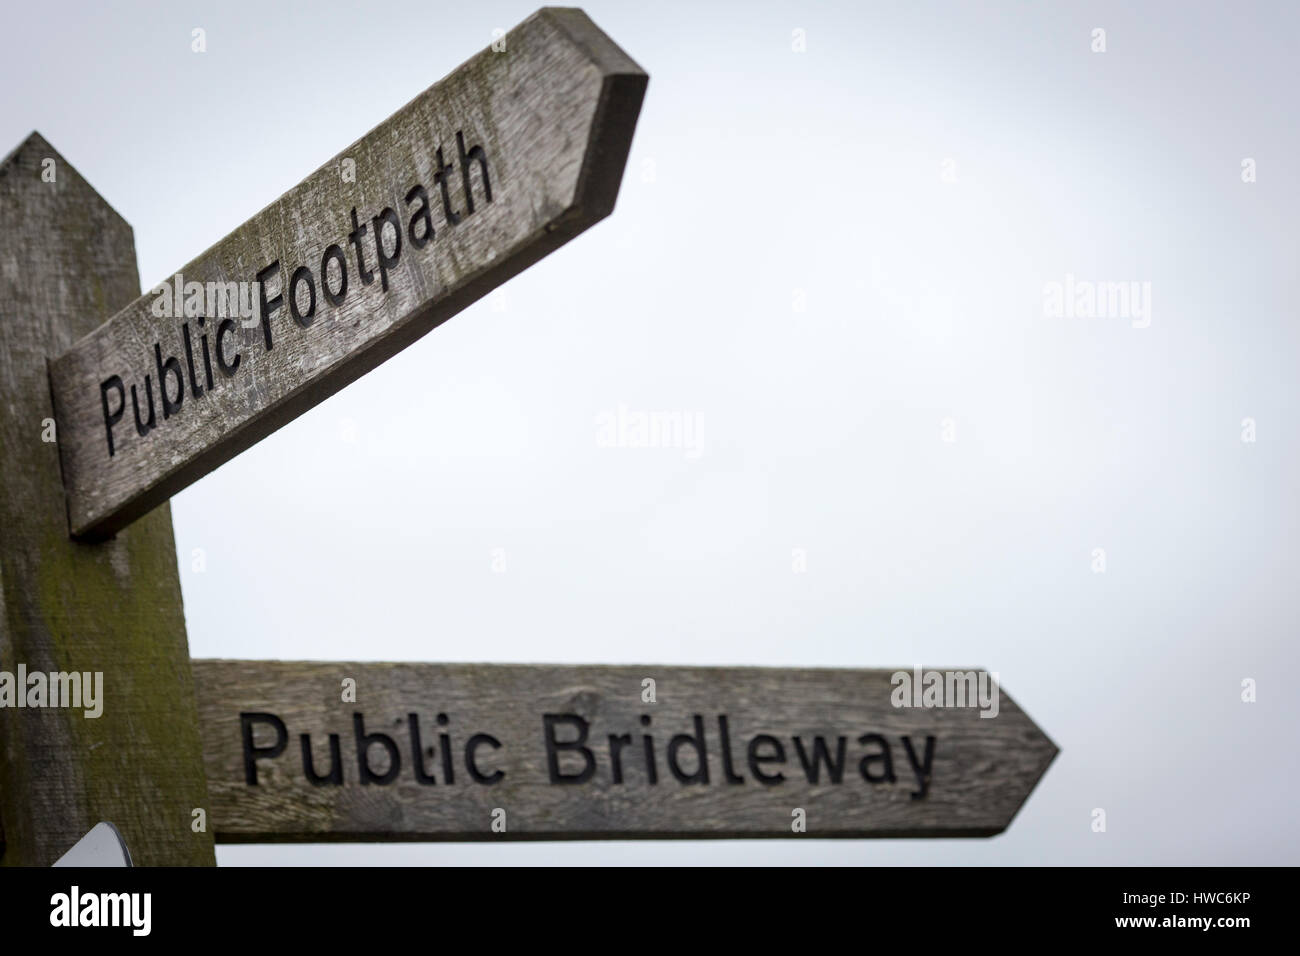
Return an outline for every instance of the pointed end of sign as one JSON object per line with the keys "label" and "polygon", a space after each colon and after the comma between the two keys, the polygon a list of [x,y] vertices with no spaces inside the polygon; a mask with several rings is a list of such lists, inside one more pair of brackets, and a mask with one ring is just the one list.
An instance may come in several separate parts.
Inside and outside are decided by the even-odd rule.
{"label": "pointed end of sign", "polygon": [[604,73],[637,74],[646,77],[645,71],[603,31],[598,27],[582,9],[570,7],[548,7],[538,10],[536,16],[544,18],[562,31],[573,44],[583,50],[591,61],[598,65]]}
{"label": "pointed end of sign", "polygon": [[56,867],[129,867],[133,866],[128,847],[117,828],[110,822],[105,821],[99,823],[52,865]]}
{"label": "pointed end of sign", "polygon": [[635,128],[649,79],[648,74],[579,8],[544,7],[535,14],[556,28],[597,67],[602,77],[602,88],[593,127],[579,178],[575,214],[589,223],[607,217],[613,211],[629,153]]}
{"label": "pointed end of sign", "polygon": [[1006,694],[1005,688],[1000,688],[1000,692],[1010,703],[1018,717],[1025,724],[1023,746],[1028,758],[1028,764],[1025,768],[1024,781],[1024,790],[1003,826],[989,835],[996,835],[1005,831],[1015,819],[1023,808],[1029,797],[1041,782],[1050,766],[1061,752],[1060,748],[1027,713]]}

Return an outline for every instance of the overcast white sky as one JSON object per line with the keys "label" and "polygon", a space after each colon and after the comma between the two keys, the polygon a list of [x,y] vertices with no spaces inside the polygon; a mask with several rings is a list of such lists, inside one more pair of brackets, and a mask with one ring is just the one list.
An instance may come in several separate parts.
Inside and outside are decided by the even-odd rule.
{"label": "overcast white sky", "polygon": [[[1008,832],[994,840],[219,847],[220,863],[1300,863],[1300,826],[1294,812],[1298,718],[1298,260],[1294,43],[1300,16],[1286,3],[701,3],[592,0],[584,9],[652,75],[616,213],[372,373],[176,497],[172,506],[193,657],[851,666],[984,665],[1063,750]],[[38,128],[134,227],[143,284],[168,276],[535,8],[531,2],[222,3],[6,4],[0,73],[0,154]],[[600,448],[596,416],[616,408],[688,412],[703,424],[700,450]],[[1067,279],[1150,283],[1149,316],[1064,318],[1044,314],[1044,285]],[[192,28],[206,29],[207,53],[190,52]],[[1257,680],[1258,702],[1241,702],[1242,679]],[[807,573],[792,574],[792,550],[806,550]],[[1089,827],[1096,807],[1107,810],[1107,833]],[[806,30],[806,53],[791,51],[794,29]],[[1094,28],[1105,29],[1106,52],[1092,53]]]}

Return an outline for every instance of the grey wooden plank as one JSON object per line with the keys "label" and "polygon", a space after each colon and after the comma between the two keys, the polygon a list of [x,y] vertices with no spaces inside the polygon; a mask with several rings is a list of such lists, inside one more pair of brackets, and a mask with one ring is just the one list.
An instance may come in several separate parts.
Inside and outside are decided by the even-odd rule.
{"label": "grey wooden plank", "polygon": [[[545,8],[509,32],[504,51],[483,50],[178,272],[202,297],[146,293],[53,361],[51,374],[72,535],[91,538],[111,534],[361,375],[612,211],[648,76],[578,9]],[[244,286],[251,316],[221,316],[220,286],[208,302],[207,283],[261,283],[258,296]],[[156,315],[177,310],[176,299],[193,302],[195,315]],[[176,286],[172,275],[155,287]]]}
{"label": "grey wooden plank", "polygon": [[[170,512],[165,504],[112,541],[93,545],[69,541],[58,450],[49,422],[53,419],[46,359],[58,354],[139,293],[132,229],[40,135],[33,133],[0,164],[0,475],[0,667],[14,682],[21,666],[29,673],[72,672],[102,675],[101,716],[86,717],[86,707],[16,707],[16,696],[0,708],[0,811],[4,834],[3,864],[50,865],[102,819],[117,825],[139,865],[214,864],[211,832],[193,832],[191,809],[207,807],[207,799]],[[21,691],[38,693],[36,682]]]}
{"label": "grey wooden plank", "polygon": [[[1005,828],[1056,753],[1054,745],[1003,692],[996,717],[981,717],[977,707],[894,708],[890,671],[708,667],[296,662],[197,660],[194,665],[214,824],[219,842],[834,837],[987,836]],[[676,744],[676,773],[668,760],[673,739],[702,730],[709,780],[682,780],[700,769],[693,744]],[[578,739],[584,721],[595,768],[588,779],[559,781],[586,771],[587,758],[557,744]],[[365,749],[374,779],[364,783],[357,741],[380,733]],[[620,782],[608,738],[627,734],[630,743],[619,745]],[[650,782],[644,738],[651,736],[657,782]],[[310,770],[325,780],[309,781],[302,751],[304,734],[311,754]],[[645,678],[655,680],[655,704],[642,700]],[[806,834],[791,829],[797,808],[806,814]],[[816,757],[818,737],[838,771]],[[343,700],[346,679],[355,680],[355,702]],[[497,810],[505,812],[505,833],[491,827]],[[752,743],[764,733],[779,741],[784,761],[771,741]],[[882,753],[889,751],[894,779],[888,779]],[[554,767],[548,754],[548,732],[554,744]],[[813,783],[803,757],[818,769]],[[480,779],[470,772],[469,749]],[[759,777],[784,774],[780,783]]]}

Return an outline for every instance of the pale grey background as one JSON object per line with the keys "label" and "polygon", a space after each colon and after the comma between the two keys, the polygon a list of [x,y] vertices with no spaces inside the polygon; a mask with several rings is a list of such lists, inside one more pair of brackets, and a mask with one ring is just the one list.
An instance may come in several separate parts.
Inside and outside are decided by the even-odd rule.
{"label": "pale grey background", "polygon": [[[193,656],[865,666],[980,665],[991,669],[1064,750],[1006,835],[979,841],[223,847],[221,863],[1300,863],[1295,807],[1297,718],[1297,246],[1295,8],[1287,4],[591,2],[585,8],[652,76],[616,214],[384,366],[175,498],[173,506]],[[0,49],[0,152],[37,127],[134,226],[143,283],[167,276],[532,10],[532,3],[7,3]],[[1150,281],[1154,321],[1046,319],[1042,286],[1065,278]],[[595,417],[619,405],[702,415],[703,451],[598,448]],[[1239,701],[1244,677],[1258,680],[1259,703]],[[1242,158],[1258,160],[1258,183],[1241,182]],[[1092,28],[1107,30],[1107,53],[1090,53]],[[207,53],[190,52],[194,26],[207,29]],[[807,549],[808,573],[792,574],[793,548]],[[1090,831],[1092,808],[1107,810],[1108,832]],[[1240,441],[1244,417],[1257,420],[1258,442]],[[793,29],[807,30],[807,53],[791,52]],[[492,573],[492,549],[505,549],[506,573]],[[1107,573],[1091,572],[1096,547],[1107,551]]]}

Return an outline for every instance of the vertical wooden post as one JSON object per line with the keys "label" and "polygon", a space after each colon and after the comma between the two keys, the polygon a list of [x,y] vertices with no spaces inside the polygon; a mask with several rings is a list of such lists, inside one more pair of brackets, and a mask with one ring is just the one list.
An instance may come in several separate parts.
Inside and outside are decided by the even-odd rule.
{"label": "vertical wooden post", "polygon": [[47,362],[140,294],[132,228],[35,132],[0,164],[0,672],[77,672],[103,675],[102,716],[88,718],[84,708],[0,706],[0,818],[3,822],[3,864],[49,865],[102,819],[117,825],[137,865],[214,864],[211,822],[203,833],[192,828],[192,811],[208,805],[169,505],[164,504],[106,543],[84,544],[71,541],[56,442]]}

